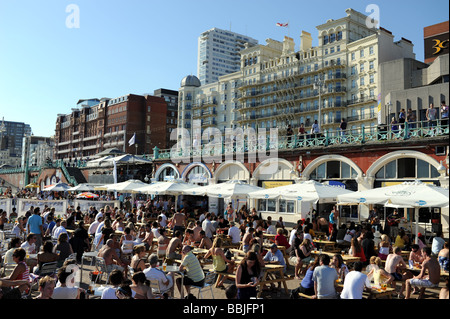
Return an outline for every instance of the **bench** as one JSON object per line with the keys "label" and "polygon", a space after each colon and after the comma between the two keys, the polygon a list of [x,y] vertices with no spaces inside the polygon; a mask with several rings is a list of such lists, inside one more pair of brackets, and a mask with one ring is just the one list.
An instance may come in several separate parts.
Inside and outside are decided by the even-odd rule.
{"label": "bench", "polygon": [[221,272],[216,272],[217,276],[217,279],[214,286],[216,289],[218,284],[222,279],[223,277],[227,277],[233,279],[237,278],[235,277],[237,276],[233,273]]}

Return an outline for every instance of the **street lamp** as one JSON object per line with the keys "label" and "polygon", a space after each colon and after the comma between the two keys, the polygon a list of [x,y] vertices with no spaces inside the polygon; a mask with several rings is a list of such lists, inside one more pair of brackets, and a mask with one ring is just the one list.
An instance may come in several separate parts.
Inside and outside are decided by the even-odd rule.
{"label": "street lamp", "polygon": [[319,107],[318,112],[319,110],[318,119],[319,117],[318,121],[319,133],[321,130],[321,99],[322,89],[325,85],[325,83],[322,79],[322,77],[320,74],[319,77],[314,83],[314,89],[318,90],[319,98]]}
{"label": "street lamp", "polygon": [[389,117],[390,112],[390,108],[392,104],[390,100],[385,106],[387,107],[386,118],[386,124],[387,126],[390,122]]}

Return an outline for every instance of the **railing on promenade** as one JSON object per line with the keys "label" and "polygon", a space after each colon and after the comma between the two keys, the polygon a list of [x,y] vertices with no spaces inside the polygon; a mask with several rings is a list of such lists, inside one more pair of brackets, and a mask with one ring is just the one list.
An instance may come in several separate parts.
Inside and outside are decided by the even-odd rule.
{"label": "railing on promenade", "polygon": [[275,137],[271,137],[268,131],[263,141],[256,136],[253,140],[245,139],[240,143],[229,143],[221,141],[221,143],[214,145],[212,144],[202,145],[200,149],[178,148],[173,151],[170,149],[161,149],[155,148],[153,154],[146,155],[146,158],[154,160],[160,160],[180,158],[207,156],[213,156],[254,152],[263,151],[269,151],[272,149],[278,149],[278,151],[285,151],[297,149],[317,147],[326,147],[334,145],[354,145],[363,144],[369,142],[377,142],[382,143],[388,141],[418,139],[425,139],[440,136],[448,136],[449,132],[449,127],[448,122],[437,120],[433,122],[424,121],[411,123],[406,123],[403,125],[397,124],[393,126],[389,125],[379,125],[376,127],[367,127],[363,126],[355,129],[349,128],[344,131],[338,130],[326,131],[319,133],[294,134],[289,136],[285,135]]}

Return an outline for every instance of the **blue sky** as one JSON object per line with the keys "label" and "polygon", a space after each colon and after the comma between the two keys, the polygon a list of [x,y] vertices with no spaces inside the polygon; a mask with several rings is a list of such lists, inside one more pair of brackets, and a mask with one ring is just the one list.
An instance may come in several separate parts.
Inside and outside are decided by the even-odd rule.
{"label": "blue sky", "polygon": [[[50,136],[54,134],[57,113],[69,113],[79,99],[108,97],[112,98],[131,93],[137,94],[150,93],[159,88],[178,90],[182,78],[189,74],[196,74],[197,38],[202,32],[214,27],[225,29],[251,36],[264,44],[267,38],[281,40],[288,33],[288,29],[274,26],[278,22],[289,22],[289,35],[294,38],[298,50],[300,32],[304,30],[312,33],[314,40],[313,45],[317,45],[317,31],[315,27],[329,19],[338,19],[345,16],[345,9],[352,8],[362,13],[371,14],[366,9],[368,4],[376,4],[380,9],[380,25],[393,32],[396,40],[404,37],[414,42],[417,60],[423,60],[423,27],[449,20],[449,4],[446,0],[420,1],[331,0],[313,1],[289,0],[280,1],[268,0],[121,0],[0,0],[0,119],[23,122],[31,125],[34,134],[40,136]],[[66,7],[71,4],[78,5],[80,16],[80,28],[66,28],[66,20],[71,13],[66,11]]]}

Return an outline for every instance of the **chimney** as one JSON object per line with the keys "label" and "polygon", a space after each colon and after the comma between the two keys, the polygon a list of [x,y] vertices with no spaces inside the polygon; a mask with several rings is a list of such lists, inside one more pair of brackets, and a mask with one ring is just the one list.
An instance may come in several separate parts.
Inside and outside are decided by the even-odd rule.
{"label": "chimney", "polygon": [[312,48],[312,38],[311,34],[303,30],[300,36],[301,41],[300,46],[300,51],[304,51],[304,52]]}

